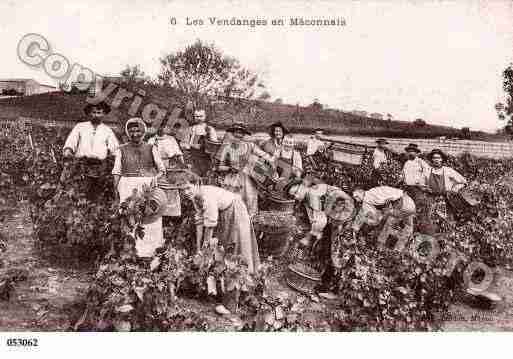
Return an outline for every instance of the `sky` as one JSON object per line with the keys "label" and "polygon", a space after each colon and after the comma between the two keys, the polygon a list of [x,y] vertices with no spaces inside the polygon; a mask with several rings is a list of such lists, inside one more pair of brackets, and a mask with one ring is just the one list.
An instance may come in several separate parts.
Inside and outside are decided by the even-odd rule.
{"label": "sky", "polygon": [[[139,64],[148,75],[155,77],[160,69],[159,58],[168,53],[179,50],[199,39],[214,44],[225,53],[238,59],[245,66],[261,74],[272,100],[280,98],[286,103],[306,105],[317,99],[325,106],[346,111],[359,110],[393,115],[395,119],[410,121],[421,117],[429,123],[485,130],[492,130],[502,126],[493,105],[504,98],[500,73],[513,61],[513,0],[404,1],[398,0],[366,1],[311,1],[277,0],[232,1],[96,0],[39,1],[31,0],[3,0],[0,4],[0,44],[4,45],[0,78],[33,78],[44,84],[56,84],[44,71],[27,66],[18,59],[16,50],[18,42],[27,33],[42,34],[49,42],[53,51],[64,55],[70,62],[89,67],[101,75],[116,74],[127,65]],[[287,25],[290,17],[317,18],[344,18],[346,26],[314,26],[296,27]],[[269,25],[254,27],[209,25],[208,17],[266,19]],[[204,25],[186,25],[187,18],[204,20]],[[285,19],[285,26],[273,26],[269,23],[275,18]],[[176,25],[169,24],[172,17],[176,18]]]}

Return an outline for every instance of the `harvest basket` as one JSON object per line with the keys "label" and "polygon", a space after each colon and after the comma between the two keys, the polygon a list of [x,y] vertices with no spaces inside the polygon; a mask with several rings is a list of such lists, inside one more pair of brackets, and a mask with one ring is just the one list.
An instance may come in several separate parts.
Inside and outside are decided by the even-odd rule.
{"label": "harvest basket", "polygon": [[261,202],[259,207],[271,212],[278,212],[291,214],[294,212],[295,200],[293,199],[284,198],[282,194],[278,192],[271,190],[258,183],[257,182],[257,186],[261,195]]}
{"label": "harvest basket", "polygon": [[218,151],[220,148],[222,144],[222,142],[218,141],[212,141],[208,139],[205,139],[204,144],[204,150],[207,154],[211,155],[215,155]]}
{"label": "harvest basket", "polygon": [[295,219],[292,215],[281,212],[261,212],[253,218],[253,223],[258,240],[259,248],[263,256],[278,256],[282,254],[293,233],[293,228],[295,224]]}
{"label": "harvest basket", "polygon": [[321,273],[307,264],[301,262],[297,262],[288,266],[287,271],[285,275],[285,280],[288,285],[292,288],[300,292],[307,294],[315,294],[315,287],[321,283]]}

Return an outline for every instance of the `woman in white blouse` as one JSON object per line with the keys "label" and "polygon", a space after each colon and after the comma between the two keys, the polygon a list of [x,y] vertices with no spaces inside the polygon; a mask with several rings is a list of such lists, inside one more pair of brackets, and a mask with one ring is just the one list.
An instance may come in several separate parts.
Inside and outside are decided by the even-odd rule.
{"label": "woman in white blouse", "polygon": [[260,264],[257,241],[247,208],[239,194],[235,194],[220,187],[200,184],[200,178],[192,172],[186,171],[176,176],[171,186],[180,190],[180,194],[192,200],[195,210],[196,238],[197,250],[201,248],[203,243],[209,243],[216,228],[218,241],[228,253],[240,254],[245,261],[251,273],[255,272]]}

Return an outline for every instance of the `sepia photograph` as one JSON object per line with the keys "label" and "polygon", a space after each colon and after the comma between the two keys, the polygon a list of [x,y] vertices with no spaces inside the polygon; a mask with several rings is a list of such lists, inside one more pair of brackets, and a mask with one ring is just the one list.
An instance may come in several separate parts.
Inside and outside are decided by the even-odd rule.
{"label": "sepia photograph", "polygon": [[3,349],[37,351],[46,333],[77,333],[76,341],[89,332],[287,332],[291,333],[360,332],[370,344],[377,332],[507,332],[513,330],[513,2],[509,0],[268,1],[94,0],[48,1],[23,0],[0,3],[0,42],[3,46],[0,73],[0,328]]}

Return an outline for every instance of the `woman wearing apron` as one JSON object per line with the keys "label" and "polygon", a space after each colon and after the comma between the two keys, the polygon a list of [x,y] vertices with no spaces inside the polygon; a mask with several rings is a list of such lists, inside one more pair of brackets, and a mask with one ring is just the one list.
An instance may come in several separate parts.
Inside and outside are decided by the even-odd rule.
{"label": "woman wearing apron", "polygon": [[303,170],[302,161],[300,153],[294,149],[295,143],[294,138],[290,135],[286,135],[283,140],[283,144],[282,148],[277,151],[276,156],[275,163],[279,179],[287,181],[291,178],[289,177],[300,178]]}
{"label": "woman wearing apron", "polygon": [[[135,191],[141,192],[145,186],[151,186],[156,183],[157,179],[165,172],[165,168],[158,153],[156,148],[144,142],[143,138],[147,130],[144,122],[139,118],[130,118],[125,125],[125,131],[130,141],[116,149],[114,166],[112,172],[114,176],[114,189],[118,194],[120,203],[124,202]],[[151,257],[155,254],[155,249],[163,245],[164,242],[162,230],[162,218],[160,217],[154,221],[143,225],[144,229],[144,238],[136,238],[136,250],[139,257]]]}
{"label": "woman wearing apron", "polygon": [[226,173],[222,182],[222,187],[234,193],[239,193],[246,205],[251,218],[258,212],[258,191],[253,179],[243,170],[248,163],[249,156],[253,154],[264,158],[269,161],[272,160],[271,156],[261,150],[253,143],[247,142],[243,140],[244,136],[251,134],[242,123],[238,123],[231,126],[227,131],[234,134],[230,144],[222,147],[220,157],[220,162],[217,170]]}
{"label": "woman wearing apron", "polygon": [[[173,130],[164,124],[158,131],[156,136],[151,138],[148,142],[148,144],[155,146],[159,154],[166,169],[166,171],[171,170],[179,164],[183,164],[183,154],[175,138],[169,134],[173,131]],[[164,180],[158,185],[165,190],[167,198],[167,203],[166,208],[163,214],[163,220],[166,222],[170,219],[175,220],[181,216],[181,204],[178,191],[173,189],[166,189],[166,184]]]}

